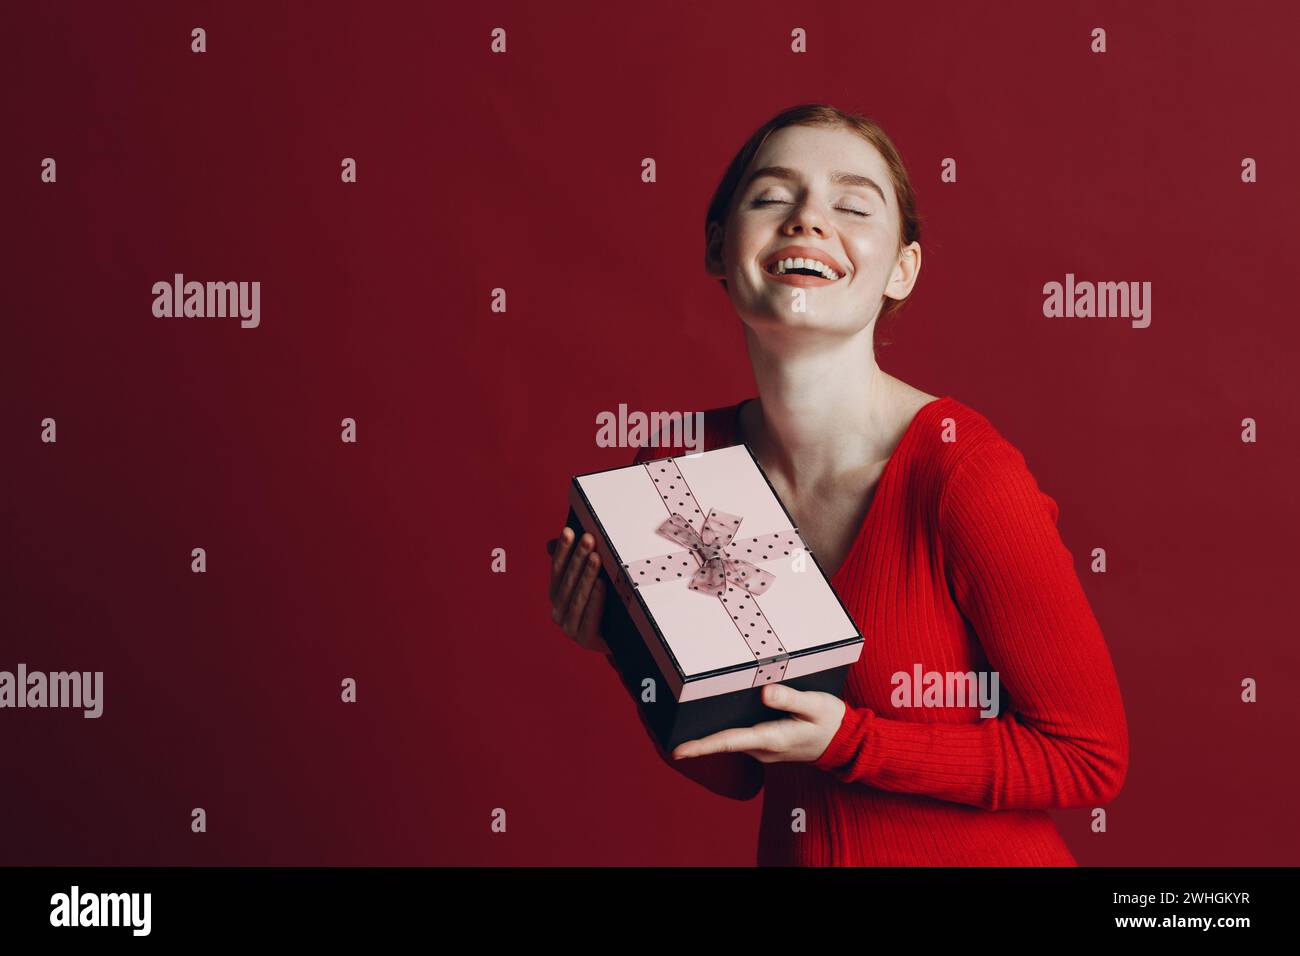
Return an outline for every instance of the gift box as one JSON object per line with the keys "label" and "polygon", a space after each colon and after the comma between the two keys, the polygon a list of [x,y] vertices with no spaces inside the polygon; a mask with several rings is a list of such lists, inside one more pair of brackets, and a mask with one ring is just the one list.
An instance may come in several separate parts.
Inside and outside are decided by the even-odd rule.
{"label": "gift box", "polygon": [[864,639],[747,445],[738,445],[575,476],[571,481],[569,526],[593,535],[608,587],[602,632],[625,684],[640,705],[645,723],[665,749],[720,731],[789,716],[762,704],[761,687],[769,682],[840,695],[849,669],[860,657]]}

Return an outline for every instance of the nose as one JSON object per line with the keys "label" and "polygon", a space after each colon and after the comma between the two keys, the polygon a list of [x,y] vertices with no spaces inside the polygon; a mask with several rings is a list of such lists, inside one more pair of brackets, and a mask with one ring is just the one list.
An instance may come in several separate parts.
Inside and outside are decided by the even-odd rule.
{"label": "nose", "polygon": [[821,209],[819,204],[808,198],[804,201],[796,204],[784,226],[784,231],[791,235],[797,235],[810,233],[824,237],[828,231],[828,221]]}

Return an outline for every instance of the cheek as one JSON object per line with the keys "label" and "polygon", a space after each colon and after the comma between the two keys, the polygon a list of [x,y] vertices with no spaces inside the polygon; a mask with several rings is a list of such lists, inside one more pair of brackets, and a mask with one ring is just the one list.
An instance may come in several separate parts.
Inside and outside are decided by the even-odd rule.
{"label": "cheek", "polygon": [[885,277],[894,264],[891,245],[887,237],[881,237],[879,241],[873,238],[865,238],[846,248],[856,273],[855,278],[866,278],[874,281]]}
{"label": "cheek", "polygon": [[764,244],[764,238],[752,229],[747,229],[745,221],[741,219],[733,222],[724,242],[724,254],[728,263],[736,263],[741,270],[747,269],[747,264],[755,262]]}
{"label": "cheek", "polygon": [[727,246],[727,261],[741,272],[745,272],[749,265],[758,255],[759,248],[763,248],[753,238],[743,233],[732,233],[732,237]]}

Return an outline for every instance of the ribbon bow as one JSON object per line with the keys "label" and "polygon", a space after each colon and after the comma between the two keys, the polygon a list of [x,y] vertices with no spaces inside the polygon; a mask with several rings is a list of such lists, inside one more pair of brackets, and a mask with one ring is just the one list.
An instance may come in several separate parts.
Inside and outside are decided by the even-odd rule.
{"label": "ribbon bow", "polygon": [[774,575],[743,559],[730,557],[725,550],[731,543],[741,522],[741,517],[711,509],[702,530],[698,531],[680,514],[674,513],[657,529],[657,533],[679,543],[692,551],[700,563],[691,580],[690,588],[715,596],[722,595],[729,585],[740,587],[755,595],[764,593],[775,579]]}

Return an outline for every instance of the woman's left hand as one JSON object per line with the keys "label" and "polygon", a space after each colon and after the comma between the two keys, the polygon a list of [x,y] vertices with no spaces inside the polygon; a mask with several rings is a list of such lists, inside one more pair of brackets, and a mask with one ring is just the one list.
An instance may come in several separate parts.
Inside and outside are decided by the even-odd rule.
{"label": "woman's left hand", "polygon": [[675,759],[725,752],[746,753],[763,763],[790,762],[812,762],[821,757],[840,727],[846,708],[845,702],[834,695],[818,691],[800,691],[782,684],[771,684],[762,688],[763,703],[769,707],[790,713],[790,717],[757,724],[751,727],[729,729],[701,738],[680,744],[671,754]]}

